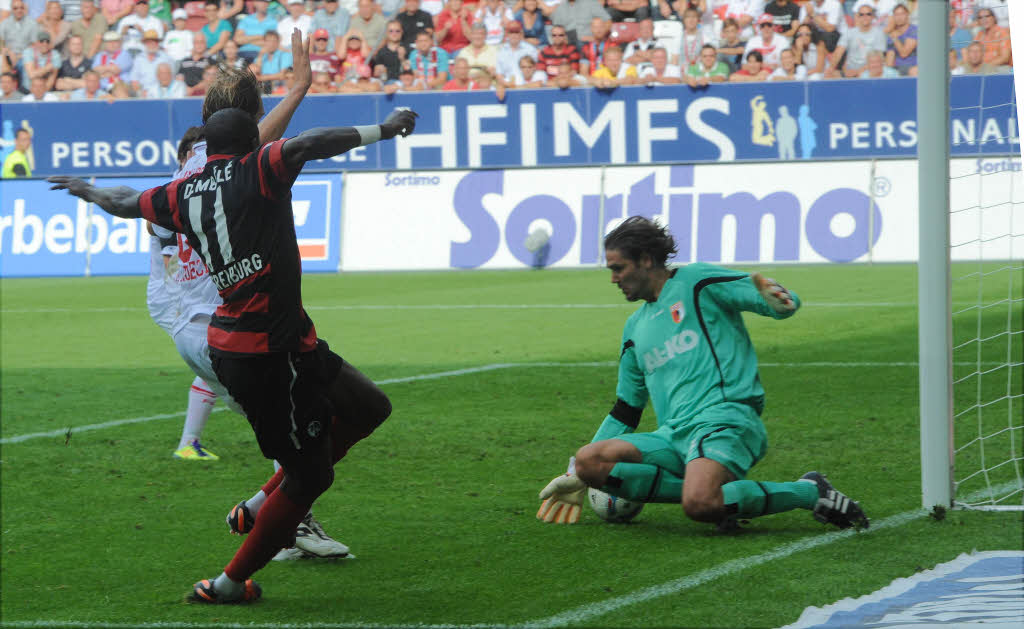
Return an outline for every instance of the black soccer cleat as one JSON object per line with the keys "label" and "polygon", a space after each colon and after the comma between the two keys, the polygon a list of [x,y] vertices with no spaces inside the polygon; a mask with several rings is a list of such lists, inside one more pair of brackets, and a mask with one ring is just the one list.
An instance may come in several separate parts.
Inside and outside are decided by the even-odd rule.
{"label": "black soccer cleat", "polygon": [[214,579],[204,579],[194,584],[192,591],[186,596],[186,602],[193,603],[216,604],[245,604],[253,602],[261,598],[262,590],[259,584],[250,579],[246,580],[241,595],[237,597],[228,599],[220,595],[214,588]]}
{"label": "black soccer cleat", "polygon": [[244,535],[250,532],[254,526],[255,519],[251,514],[247,506],[245,501],[241,501],[231,509],[226,519],[231,534],[238,535]]}
{"label": "black soccer cleat", "polygon": [[833,524],[842,529],[855,527],[859,530],[869,528],[869,521],[859,504],[834,488],[825,476],[815,471],[804,474],[799,480],[803,482],[814,482],[818,488],[819,498],[813,510],[813,517],[820,522],[828,524]]}

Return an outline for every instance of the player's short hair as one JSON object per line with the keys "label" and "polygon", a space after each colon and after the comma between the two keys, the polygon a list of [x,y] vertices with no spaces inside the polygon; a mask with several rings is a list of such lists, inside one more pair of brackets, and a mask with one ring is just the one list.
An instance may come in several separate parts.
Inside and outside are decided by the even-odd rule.
{"label": "player's short hair", "polygon": [[15,133],[15,138],[19,137],[23,135],[27,135],[31,138],[31,132],[28,130],[24,128],[18,128]]}
{"label": "player's short hair", "polygon": [[254,119],[258,116],[262,107],[261,85],[255,74],[247,68],[236,68],[223,64],[219,64],[217,77],[208,90],[203,103],[202,118],[205,124],[214,113],[229,108],[237,108],[246,112]]}
{"label": "player's short hair", "polygon": [[248,112],[238,108],[227,108],[214,113],[205,124],[203,131],[207,142],[208,154],[218,154],[235,155],[247,153],[253,150],[254,140],[259,141],[259,131],[256,121]]}
{"label": "player's short hair", "polygon": [[645,256],[649,256],[655,266],[665,267],[668,259],[677,253],[676,242],[668,229],[642,216],[632,216],[625,220],[604,238],[604,250],[617,250],[626,257],[634,261],[640,261]]}
{"label": "player's short hair", "polygon": [[193,126],[186,130],[180,141],[177,149],[177,153],[179,164],[184,164],[187,155],[193,144],[203,138],[203,127],[199,126]]}

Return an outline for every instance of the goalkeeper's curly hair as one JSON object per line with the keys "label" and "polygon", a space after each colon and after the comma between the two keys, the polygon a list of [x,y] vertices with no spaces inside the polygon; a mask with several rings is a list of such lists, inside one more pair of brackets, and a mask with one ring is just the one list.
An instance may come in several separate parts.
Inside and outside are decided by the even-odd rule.
{"label": "goalkeeper's curly hair", "polygon": [[625,220],[604,238],[604,250],[617,250],[631,260],[640,261],[645,256],[649,256],[656,267],[665,267],[668,259],[677,253],[676,242],[667,227],[663,227],[652,221],[642,216],[632,216]]}
{"label": "goalkeeper's curly hair", "polygon": [[240,69],[231,67],[223,63],[219,63],[217,77],[208,90],[203,103],[202,117],[204,125],[212,115],[218,111],[230,108],[238,108],[250,114],[254,119],[258,117],[262,107],[261,83],[248,67]]}

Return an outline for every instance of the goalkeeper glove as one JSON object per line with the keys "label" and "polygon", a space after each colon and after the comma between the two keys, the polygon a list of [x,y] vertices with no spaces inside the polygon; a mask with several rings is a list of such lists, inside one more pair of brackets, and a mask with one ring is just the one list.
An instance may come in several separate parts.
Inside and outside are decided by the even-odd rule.
{"label": "goalkeeper glove", "polygon": [[762,276],[760,273],[755,272],[750,276],[755,286],[768,305],[779,314],[785,314],[795,311],[796,305],[789,291],[776,282],[776,280]]}
{"label": "goalkeeper glove", "polygon": [[587,488],[583,481],[575,474],[575,458],[571,456],[567,472],[551,481],[538,495],[543,501],[536,518],[548,523],[573,524],[578,521]]}

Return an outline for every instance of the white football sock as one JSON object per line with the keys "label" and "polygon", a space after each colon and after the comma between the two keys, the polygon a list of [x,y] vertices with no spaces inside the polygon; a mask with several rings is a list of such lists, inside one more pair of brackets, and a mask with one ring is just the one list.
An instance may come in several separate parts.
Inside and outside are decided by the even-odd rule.
{"label": "white football sock", "polygon": [[209,387],[202,378],[197,376],[191,386],[189,393],[189,399],[185,422],[178,448],[181,448],[200,438],[207,421],[217,401],[218,397]]}
{"label": "white football sock", "polygon": [[219,576],[214,579],[213,586],[214,590],[220,595],[229,600],[240,597],[244,591],[244,583],[237,582],[230,579],[223,571]]}
{"label": "white football sock", "polygon": [[249,510],[250,514],[255,518],[259,510],[268,496],[261,489],[252,497],[245,502],[246,506]]}

